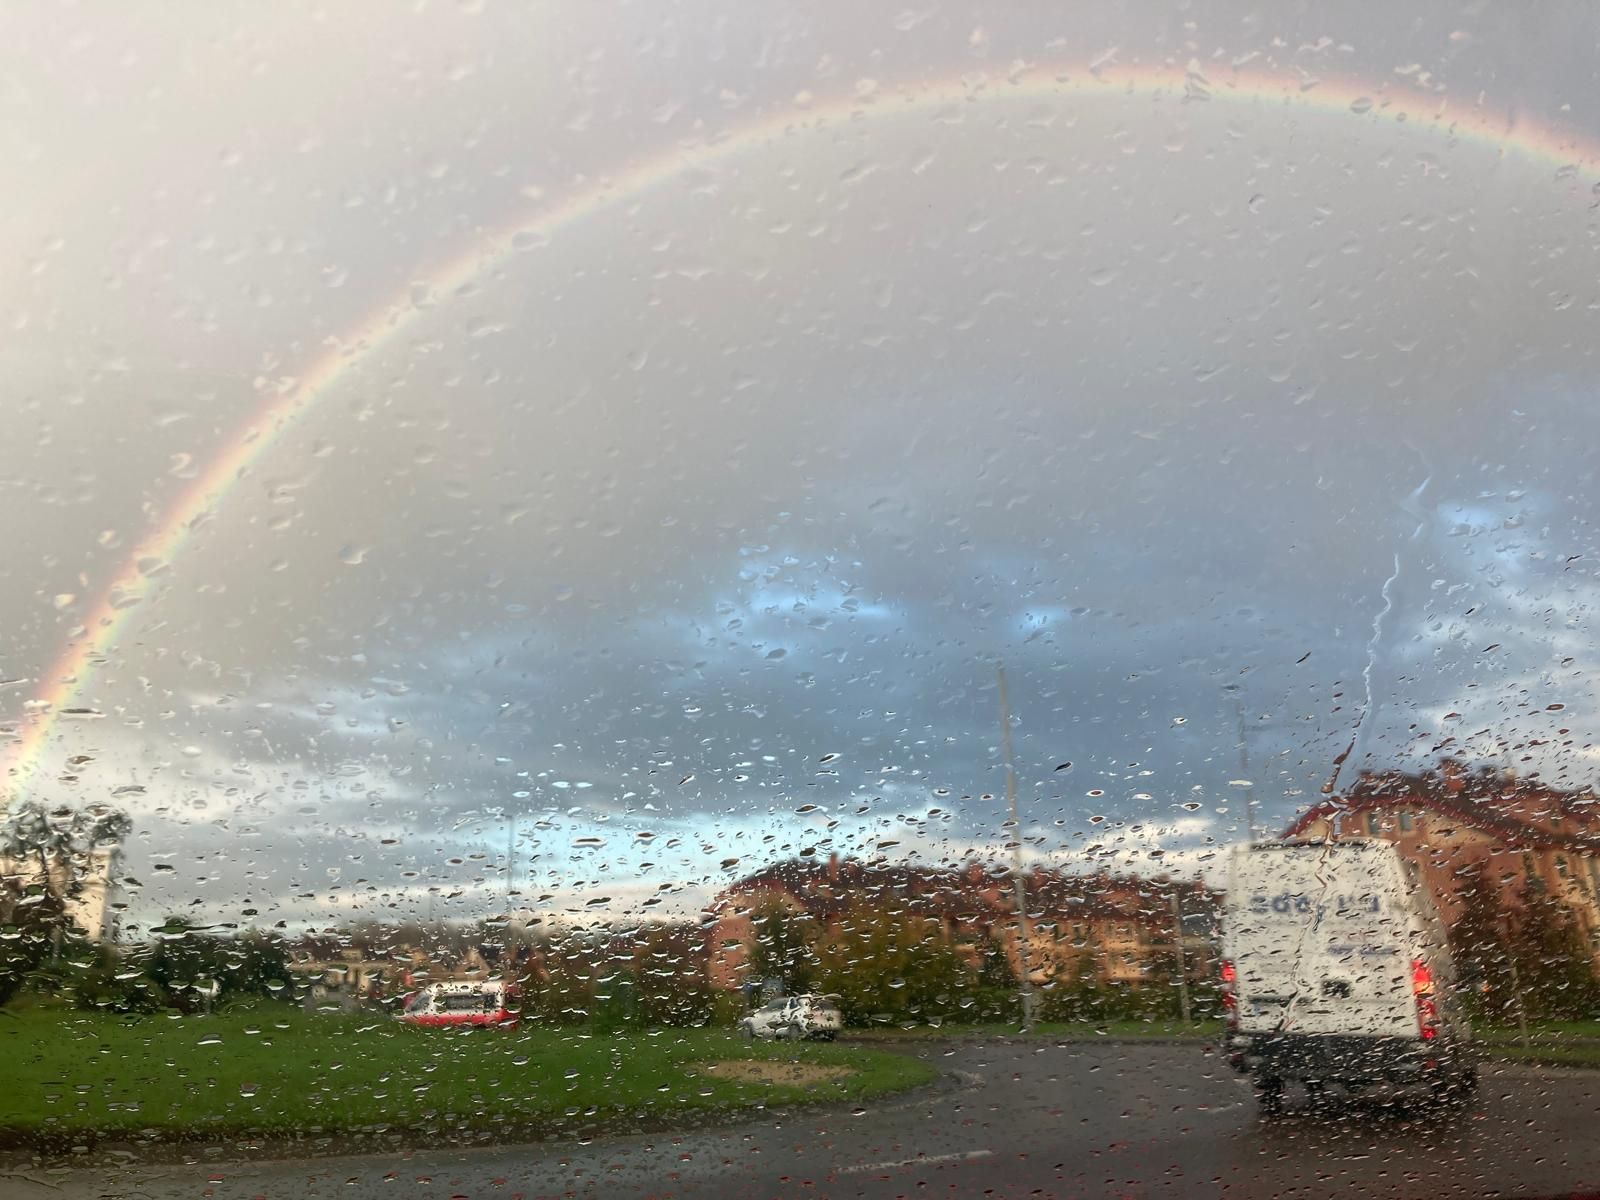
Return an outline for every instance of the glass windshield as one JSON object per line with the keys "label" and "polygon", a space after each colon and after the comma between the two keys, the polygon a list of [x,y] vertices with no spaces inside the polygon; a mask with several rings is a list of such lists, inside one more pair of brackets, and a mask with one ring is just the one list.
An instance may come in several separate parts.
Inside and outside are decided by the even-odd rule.
{"label": "glass windshield", "polygon": [[0,1185],[62,1196],[539,1195],[1379,1195],[1568,1196],[1600,1180],[1600,483],[1600,89],[1595,6],[1189,0],[1127,5],[622,3],[167,0],[0,8],[0,263]]}

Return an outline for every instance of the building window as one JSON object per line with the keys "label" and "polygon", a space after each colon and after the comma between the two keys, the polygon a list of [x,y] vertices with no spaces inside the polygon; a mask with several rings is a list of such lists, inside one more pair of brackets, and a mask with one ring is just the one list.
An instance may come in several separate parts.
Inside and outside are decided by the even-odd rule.
{"label": "building window", "polygon": [[1413,827],[1413,816],[1411,812],[1407,810],[1401,810],[1398,815],[1399,827],[1402,832],[1410,832]]}
{"label": "building window", "polygon": [[1542,877],[1538,870],[1534,855],[1529,851],[1522,851],[1521,856],[1522,867],[1525,885],[1530,894],[1538,895],[1544,893],[1544,885]]}

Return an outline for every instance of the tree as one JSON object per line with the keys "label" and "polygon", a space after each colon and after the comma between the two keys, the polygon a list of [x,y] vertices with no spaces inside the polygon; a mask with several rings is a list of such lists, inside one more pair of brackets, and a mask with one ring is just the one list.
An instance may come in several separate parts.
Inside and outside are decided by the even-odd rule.
{"label": "tree", "polygon": [[975,983],[975,975],[942,936],[935,922],[907,913],[859,905],[848,913],[838,928],[817,945],[816,981],[820,990],[840,996],[840,1007],[849,1023],[859,1025],[880,1021],[945,1019],[965,1015],[962,1003]]}
{"label": "tree", "polygon": [[210,999],[220,1002],[238,997],[290,998],[288,958],[281,940],[266,931],[251,931],[234,938],[210,935],[183,918],[173,917],[157,930],[158,939],[149,950],[144,971],[161,993],[165,1003],[182,1011],[193,1011]]}
{"label": "tree", "polygon": [[26,886],[16,879],[0,880],[0,1007],[10,1001],[27,983],[32,974],[48,959],[52,944],[51,931],[60,923],[59,903],[39,885]]}
{"label": "tree", "polygon": [[154,1012],[163,1006],[165,998],[155,983],[142,970],[143,962],[136,952],[126,952],[116,947],[102,944],[90,944],[85,947],[82,968],[69,990],[75,1004],[81,1009],[125,1014]]}
{"label": "tree", "polygon": [[786,994],[799,994],[813,990],[816,962],[809,919],[795,912],[780,900],[773,898],[762,903],[752,915],[748,965],[750,978],[758,982],[770,979],[780,980]]}
{"label": "tree", "polygon": [[596,949],[582,933],[570,933],[564,936],[552,938],[519,981],[524,1018],[531,1022],[555,1025],[573,1025],[586,1023],[595,1005],[596,979],[602,973]]}
{"label": "tree", "polygon": [[224,943],[220,983],[222,994],[230,996],[257,996],[267,998],[289,998],[291,994],[288,955],[281,939],[267,931],[250,930]]}
{"label": "tree", "polygon": [[970,992],[970,1004],[963,1000],[962,1018],[978,1021],[1020,1020],[1021,1014],[1018,976],[1003,945],[992,934],[983,938],[977,947],[979,957],[977,973]]}
{"label": "tree", "polygon": [[1499,1023],[1508,1023],[1514,1018],[1517,999],[1512,993],[1509,950],[1504,939],[1504,914],[1497,892],[1478,868],[1461,874],[1455,890],[1461,913],[1448,931],[1451,954],[1457,969],[1465,1000],[1478,1015]]}
{"label": "tree", "polygon": [[1533,893],[1526,898],[1512,948],[1527,1009],[1533,1016],[1551,1019],[1578,1019],[1592,1017],[1600,1006],[1600,982],[1596,978],[1588,945],[1570,910],[1555,897]]}
{"label": "tree", "polygon": [[638,1003],[638,1021],[647,1026],[693,1027],[705,1025],[711,1020],[713,1000],[700,933],[695,927],[686,925],[664,925],[641,931],[637,936],[632,958],[632,966]]}
{"label": "tree", "polygon": [[146,972],[161,991],[166,1004],[184,1012],[194,1011],[202,1006],[207,998],[220,989],[218,957],[215,946],[217,939],[207,937],[185,918],[171,917],[161,926],[149,955]]}

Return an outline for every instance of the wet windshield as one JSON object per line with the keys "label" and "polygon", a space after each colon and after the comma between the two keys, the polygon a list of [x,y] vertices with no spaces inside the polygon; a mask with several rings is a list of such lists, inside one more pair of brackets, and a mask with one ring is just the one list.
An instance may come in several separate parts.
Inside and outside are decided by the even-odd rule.
{"label": "wet windshield", "polygon": [[1600,730],[1596,346],[1600,344],[1600,18],[1586,5],[1172,3],[1140,6],[415,3],[18,5],[0,14],[5,104],[0,501],[0,1193],[34,1196],[627,1195],[1564,1195],[1600,1181]]}

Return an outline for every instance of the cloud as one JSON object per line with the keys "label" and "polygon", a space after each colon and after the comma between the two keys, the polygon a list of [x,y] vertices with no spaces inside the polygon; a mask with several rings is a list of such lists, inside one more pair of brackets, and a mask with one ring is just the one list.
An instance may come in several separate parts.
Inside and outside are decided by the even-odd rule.
{"label": "cloud", "polygon": [[[0,616],[0,721],[20,722],[95,597],[183,490],[243,436],[270,441],[159,573],[80,688],[106,720],[55,729],[38,789],[55,797],[123,797],[139,825],[129,856],[142,914],[187,909],[307,921],[368,908],[488,912],[505,903],[502,832],[511,823],[523,880],[586,914],[595,895],[686,904],[753,864],[809,849],[937,862],[1006,852],[994,666],[1007,665],[1028,856],[1126,870],[1209,871],[1213,844],[1240,832],[1238,702],[1263,825],[1274,826],[1314,795],[1355,724],[1368,631],[1399,553],[1360,766],[1511,747],[1520,762],[1584,783],[1600,710],[1592,691],[1594,374],[1588,193],[1512,150],[1274,104],[979,92],[958,119],[872,118],[790,131],[553,230],[455,294],[430,294],[429,273],[536,203],[834,85],[885,75],[882,92],[977,67],[931,23],[895,33],[899,82],[879,60],[886,18],[865,9],[826,31],[718,19],[715,38],[641,56],[656,18],[581,16],[555,41],[508,12],[462,27],[421,12],[343,40],[290,22],[239,34],[262,61],[214,46],[204,24],[98,31],[54,13],[13,45],[34,81],[101,78],[96,100],[43,82],[12,149],[38,180],[0,234],[18,264],[4,361],[14,393],[0,473],[6,503]],[[388,297],[413,297],[422,317],[369,354],[357,346],[338,384],[292,429],[256,429],[260,402]],[[1144,45],[1157,63],[1193,34],[1125,14],[1084,14],[1083,44]],[[1020,11],[986,22],[985,62],[1037,58],[1038,22]],[[1464,48],[1450,68],[1456,93],[1498,95],[1503,79]],[[492,47],[531,44],[535,57],[506,72]],[[328,89],[353,74],[373,83],[353,101]]]}

